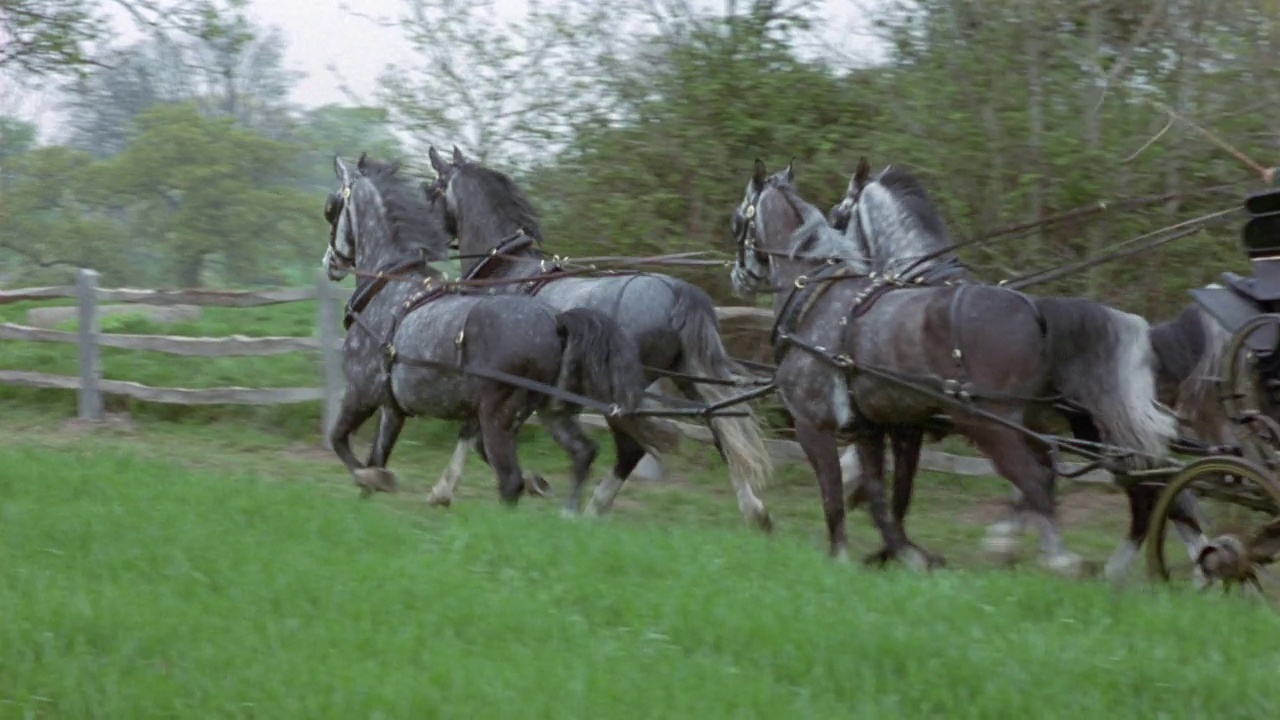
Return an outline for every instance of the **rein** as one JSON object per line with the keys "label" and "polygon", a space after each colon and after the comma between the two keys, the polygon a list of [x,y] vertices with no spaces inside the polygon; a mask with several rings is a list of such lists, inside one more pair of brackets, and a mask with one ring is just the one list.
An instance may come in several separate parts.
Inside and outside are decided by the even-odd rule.
{"label": "rein", "polygon": [[1038,271],[1009,280],[1001,281],[999,285],[1019,289],[1056,280],[1084,270],[1147,250],[1196,233],[1232,214],[1238,212],[1238,208],[1233,207],[1194,218],[1144,234],[1115,245],[1107,252],[1069,264],[1045,270]]}

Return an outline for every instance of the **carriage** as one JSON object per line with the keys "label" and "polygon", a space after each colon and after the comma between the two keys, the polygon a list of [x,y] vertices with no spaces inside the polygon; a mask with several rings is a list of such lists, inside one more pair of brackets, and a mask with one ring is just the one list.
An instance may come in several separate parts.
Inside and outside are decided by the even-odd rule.
{"label": "carriage", "polygon": [[1280,559],[1280,424],[1276,421],[1280,413],[1280,190],[1273,189],[1250,196],[1243,205],[1249,217],[1243,229],[1242,246],[1254,269],[1251,278],[1225,271],[1221,285],[1191,290],[1195,303],[1231,334],[1217,377],[1217,397],[1238,441],[1234,445],[1217,447],[1189,444],[1181,450],[1203,456],[1181,468],[1161,470],[1138,482],[1160,482],[1165,485],[1154,510],[1147,548],[1149,571],[1155,579],[1168,580],[1178,575],[1178,563],[1172,562],[1166,538],[1177,496],[1184,490],[1225,505],[1228,511],[1220,527],[1204,528],[1209,541],[1191,560],[1209,578],[1223,581],[1225,585],[1247,583],[1260,589],[1258,571]]}

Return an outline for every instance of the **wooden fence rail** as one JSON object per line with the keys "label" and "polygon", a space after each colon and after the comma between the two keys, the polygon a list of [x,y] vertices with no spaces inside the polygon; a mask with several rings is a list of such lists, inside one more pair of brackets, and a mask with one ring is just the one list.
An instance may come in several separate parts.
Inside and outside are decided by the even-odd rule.
{"label": "wooden fence rail", "polygon": [[[147,402],[184,405],[275,405],[322,401],[323,405],[323,443],[329,449],[328,430],[337,413],[345,383],[341,366],[342,331],[340,324],[342,304],[351,291],[339,288],[321,274],[315,288],[278,289],[258,291],[207,290],[99,289],[97,272],[85,269],[78,271],[76,286],[0,290],[0,305],[24,301],[75,298],[78,327],[75,333],[0,322],[0,340],[77,344],[80,371],[77,377],[0,368],[0,384],[71,390],[77,392],[79,417],[88,421],[103,419],[103,395],[124,396]],[[203,357],[269,356],[295,352],[319,352],[321,356],[321,387],[271,388],[228,387],[206,388],[153,387],[136,382],[102,378],[101,348],[105,347]],[[242,308],[318,300],[316,337],[194,337],[101,333],[98,304],[112,302]],[[985,458],[954,455],[925,449],[919,465],[922,469],[961,475],[994,475],[991,465]],[[718,307],[716,313],[722,322],[756,325],[767,330],[773,319],[771,311],[750,307]],[[805,456],[794,441],[775,439],[766,441],[772,456],[781,461],[801,461]],[[704,425],[669,421],[682,435],[698,442],[711,443],[711,434]],[[1080,479],[1086,482],[1111,482],[1104,473],[1092,473]],[[588,414],[582,419],[589,426],[604,427],[603,418]]]}

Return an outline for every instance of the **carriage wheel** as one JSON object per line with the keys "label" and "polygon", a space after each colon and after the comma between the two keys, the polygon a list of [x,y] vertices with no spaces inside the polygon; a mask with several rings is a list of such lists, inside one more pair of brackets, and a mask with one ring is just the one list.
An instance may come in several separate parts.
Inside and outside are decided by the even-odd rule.
{"label": "carriage wheel", "polygon": [[1236,332],[1229,343],[1224,358],[1225,365],[1221,370],[1218,382],[1219,398],[1228,417],[1239,423],[1248,434],[1249,438],[1240,438],[1248,443],[1260,443],[1265,454],[1272,457],[1280,448],[1280,426],[1268,417],[1269,394],[1266,389],[1257,387],[1258,374],[1258,358],[1246,343],[1249,337],[1260,330],[1270,326],[1280,329],[1280,314],[1263,314],[1251,319]]}
{"label": "carriage wheel", "polygon": [[[1152,578],[1159,581],[1196,580],[1219,585],[1226,589],[1242,583],[1274,596],[1280,586],[1267,570],[1280,556],[1280,487],[1268,471],[1248,460],[1226,456],[1215,456],[1194,461],[1172,477],[1156,503],[1147,540],[1148,569]],[[1169,518],[1178,495],[1185,490],[1190,491],[1200,503],[1202,532],[1209,542],[1192,559]]]}

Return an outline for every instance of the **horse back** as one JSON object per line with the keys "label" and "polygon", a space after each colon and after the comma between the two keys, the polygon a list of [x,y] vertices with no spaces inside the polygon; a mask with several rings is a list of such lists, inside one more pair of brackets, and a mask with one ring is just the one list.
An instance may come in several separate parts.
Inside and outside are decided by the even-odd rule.
{"label": "horse back", "polygon": [[562,310],[585,308],[596,310],[612,318],[638,346],[645,366],[668,367],[678,354],[681,340],[679,332],[693,313],[714,313],[714,305],[704,291],[681,280],[660,274],[639,273],[600,277],[568,277],[551,281],[540,290],[536,297]]}
{"label": "horse back", "polygon": [[1043,320],[1031,298],[997,286],[967,284],[963,285],[896,288],[886,293],[854,324],[856,356],[859,361],[932,377],[951,378],[962,376],[981,386],[1016,387],[1026,392],[1043,384],[1046,371],[1044,359],[1045,340]]}

